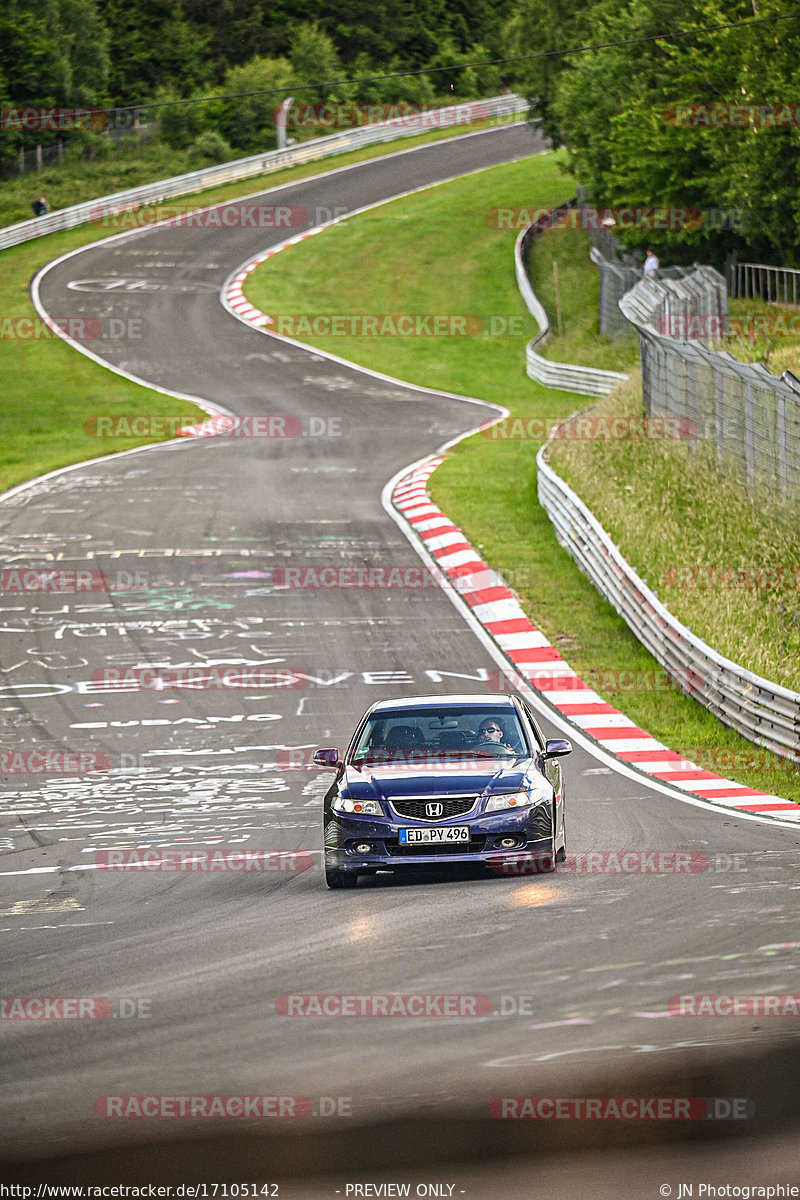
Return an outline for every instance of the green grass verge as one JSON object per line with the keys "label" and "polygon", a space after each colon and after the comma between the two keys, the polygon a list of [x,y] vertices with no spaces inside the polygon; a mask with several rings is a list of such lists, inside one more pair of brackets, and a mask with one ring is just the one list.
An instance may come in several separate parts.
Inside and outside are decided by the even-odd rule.
{"label": "green grass verge", "polygon": [[[279,320],[279,327],[292,330],[291,318],[300,314],[324,318],[331,314],[447,314],[472,318],[465,325],[467,336],[302,337],[304,341],[389,374],[507,404],[511,400],[524,406],[524,411],[535,416],[544,401],[554,417],[574,410],[574,398],[539,387],[525,377],[524,346],[537,330],[515,286],[508,287],[508,270],[513,268],[514,233],[492,227],[488,214],[497,204],[498,193],[518,198],[533,189],[549,204],[561,202],[570,191],[555,155],[544,155],[485,171],[381,206],[354,219],[343,221],[309,242],[290,247],[251,274],[244,291],[254,304]],[[364,270],[371,261],[376,269]]]}
{"label": "green grass verge", "polygon": [[53,211],[96,197],[138,186],[142,184],[188,172],[205,164],[192,161],[187,150],[175,150],[160,141],[146,143],[132,137],[121,139],[110,148],[108,156],[92,160],[76,157],[67,157],[61,166],[51,165],[38,172],[30,172],[5,179],[0,183],[0,227],[32,218],[31,202],[34,196],[45,195]]}
{"label": "green grass verge", "polygon": [[[588,677],[605,697],[664,743],[750,786],[800,801],[800,773],[779,757],[760,750],[722,725],[704,708],[677,691],[661,689],[665,674],[559,545],[536,496],[535,456],[539,443],[534,439],[489,437],[479,434],[457,445],[431,479],[433,498],[516,590],[525,609],[575,669]],[[484,215],[497,205],[554,205],[571,192],[552,154],[489,170],[389,204],[335,226],[311,241],[287,249],[251,274],[245,290],[253,303],[270,314],[445,313],[522,315],[523,311],[513,275],[514,232],[491,229]],[[302,338],[351,360],[422,385],[457,391],[507,405],[513,417],[542,423],[586,406],[587,399],[543,388],[524,377],[524,346],[534,329],[532,320],[520,335],[503,337],[423,338],[376,337]],[[636,672],[637,690],[615,690],[610,672]]]}
{"label": "green grass verge", "polygon": [[[76,352],[54,335],[28,340],[10,336],[20,319],[36,319],[28,290],[31,277],[49,261],[73,249],[106,238],[119,230],[87,224],[72,230],[51,234],[0,252],[0,392],[4,422],[3,436],[0,446],[0,490],[59,467],[161,440],[155,437],[98,438],[86,432],[85,421],[96,414],[187,418],[187,423],[205,418],[199,408],[127,381]],[[461,131],[442,130],[373,147],[180,197],[180,204],[210,205],[396,151],[447,137]],[[90,176],[73,200],[85,200],[103,190],[103,177]],[[175,158],[161,165],[161,173],[175,174]],[[133,186],[128,178],[119,186]]]}

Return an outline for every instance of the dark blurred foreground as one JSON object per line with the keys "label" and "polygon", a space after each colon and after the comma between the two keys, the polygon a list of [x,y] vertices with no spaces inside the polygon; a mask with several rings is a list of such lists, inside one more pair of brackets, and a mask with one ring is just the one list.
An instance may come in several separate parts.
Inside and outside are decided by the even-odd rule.
{"label": "dark blurred foreground", "polygon": [[[414,1195],[524,1198],[536,1194],[570,1200],[574,1196],[715,1198],[709,1187],[800,1187],[800,1048],[795,1042],[724,1057],[719,1047],[674,1048],[656,1070],[642,1054],[640,1069],[582,1079],[577,1064],[549,1064],[522,1090],[534,1096],[747,1097],[753,1117],[742,1121],[496,1120],[488,1116],[489,1100],[473,1092],[471,1103],[413,1110],[370,1124],[348,1120],[321,1122],[301,1134],[276,1127],[237,1130],[195,1121],[189,1134],[181,1122],[104,1122],[101,1129],[87,1128],[88,1149],[52,1156],[56,1146],[43,1146],[39,1160],[0,1162],[3,1183],[89,1185],[202,1184],[279,1184],[269,1192],[282,1198]],[[755,1198],[756,1191],[726,1194]],[[679,1192],[680,1184],[693,1186],[693,1192]]]}

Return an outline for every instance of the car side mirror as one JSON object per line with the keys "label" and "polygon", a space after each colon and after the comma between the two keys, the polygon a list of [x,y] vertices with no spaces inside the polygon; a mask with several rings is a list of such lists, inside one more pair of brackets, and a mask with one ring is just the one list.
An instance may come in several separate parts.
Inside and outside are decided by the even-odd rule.
{"label": "car side mirror", "polygon": [[314,755],[313,762],[319,766],[334,768],[338,767],[340,764],[339,750],[335,748],[322,748],[317,750]]}
{"label": "car side mirror", "polygon": [[565,756],[571,753],[573,748],[571,742],[566,739],[547,739],[545,744],[544,757],[547,759]]}

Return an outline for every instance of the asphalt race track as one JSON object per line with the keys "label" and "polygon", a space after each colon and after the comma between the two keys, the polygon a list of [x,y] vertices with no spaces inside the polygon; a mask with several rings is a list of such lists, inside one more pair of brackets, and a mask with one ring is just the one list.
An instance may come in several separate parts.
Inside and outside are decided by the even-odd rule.
{"label": "asphalt race track", "polygon": [[[796,1077],[786,1050],[797,1038],[798,1022],[786,1017],[667,1017],[668,999],[678,993],[798,992],[797,872],[800,830],[687,803],[579,749],[567,761],[569,850],[687,851],[708,854],[709,869],[695,874],[586,874],[394,883],[383,876],[342,894],[326,891],[319,861],[321,796],[330,774],[286,767],[289,750],[344,744],[364,707],[382,696],[481,690],[498,666],[448,596],[434,589],[286,589],[269,582],[272,569],[290,564],[416,566],[416,552],[381,505],[381,490],[397,472],[478,423],[492,410],[384,381],[246,328],[221,308],[218,291],[235,267],[287,235],[285,230],[157,227],[91,246],[44,273],[39,294],[49,314],[141,320],[141,336],[91,344],[110,363],[161,387],[246,415],[281,414],[299,418],[303,433],[292,438],[185,439],[56,474],[0,502],[0,554],[6,567],[44,565],[105,571],[114,591],[2,596],[2,748],[110,754],[114,769],[94,774],[5,775],[1,838],[3,996],[110,998],[114,1015],[97,1021],[5,1021],[1,1153],[8,1160],[57,1156],[107,1145],[230,1131],[235,1122],[103,1118],[94,1103],[108,1095],[285,1095],[310,1097],[314,1116],[275,1122],[281,1133],[406,1115],[433,1120],[458,1112],[486,1117],[496,1096],[596,1096],[598,1079],[622,1095],[624,1080],[775,1051],[787,1074],[774,1083],[779,1097]],[[521,125],[408,151],[281,188],[275,199],[316,212],[359,208],[413,188],[542,150],[530,127]],[[496,1015],[478,1018],[290,1018],[277,1012],[276,998],[287,993],[407,993],[490,994]],[[161,849],[212,845],[231,849],[309,851],[310,869],[278,872],[110,872],[97,868],[97,854],[120,846]],[[107,682],[104,669],[145,666],[223,666],[289,673],[295,685],[162,690]],[[727,1094],[751,1098],[752,1073],[743,1066]],[[108,374],[108,413],[114,413],[115,376]]]}

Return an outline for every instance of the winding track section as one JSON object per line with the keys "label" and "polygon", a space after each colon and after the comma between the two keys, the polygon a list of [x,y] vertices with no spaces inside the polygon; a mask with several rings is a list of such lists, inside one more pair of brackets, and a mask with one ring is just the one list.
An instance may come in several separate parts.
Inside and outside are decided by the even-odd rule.
{"label": "winding track section", "polygon": [[[69,749],[111,754],[116,768],[106,775],[5,777],[1,865],[4,995],[146,998],[150,1017],[77,1022],[18,1022],[7,1028],[0,1150],[8,1157],[49,1154],[174,1132],[173,1123],[99,1119],[94,1100],[108,1094],[284,1094],[351,1097],[354,1118],[401,1111],[486,1110],[492,1096],[585,1094],[592,1074],[692,1055],[704,1060],[796,1035],[795,1022],[666,1017],[667,999],[677,992],[797,991],[796,875],[799,831],[690,805],[580,747],[568,762],[570,850],[681,850],[708,853],[712,870],[692,875],[558,874],[550,878],[393,884],[381,879],[340,895],[325,892],[319,867],[320,797],[328,775],[284,769],[287,748],[343,743],[362,709],[380,695],[479,689],[498,663],[443,590],[276,590],[264,577],[278,564],[411,566],[417,554],[380,503],[386,481],[484,419],[487,408],[370,376],[296,346],[281,346],[243,326],[220,308],[219,289],[235,268],[270,242],[266,231],[156,227],[94,245],[49,268],[40,282],[41,304],[52,314],[141,319],[142,338],[104,343],[98,352],[115,368],[238,414],[290,414],[303,424],[340,417],[343,436],[184,440],[66,470],[11,493],[0,505],[0,547],[7,564],[87,566],[140,587],[108,593],[3,597],[0,630],[8,679],[0,698],[3,747]],[[263,194],[313,211],[359,208],[415,187],[540,151],[529,127],[517,126],[406,151]],[[295,1020],[276,1014],[276,997],[286,993],[419,992],[532,996],[528,1012],[474,1020]],[[309,850],[316,865],[298,874],[114,874],[94,869],[97,852],[115,848],[213,845]],[[241,666],[292,672],[300,687],[157,692],[98,684],[98,670],[144,664]],[[109,375],[108,412],[114,412],[114,377]]]}

